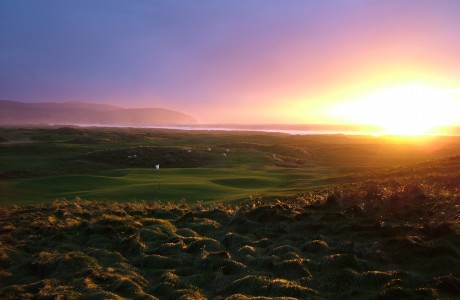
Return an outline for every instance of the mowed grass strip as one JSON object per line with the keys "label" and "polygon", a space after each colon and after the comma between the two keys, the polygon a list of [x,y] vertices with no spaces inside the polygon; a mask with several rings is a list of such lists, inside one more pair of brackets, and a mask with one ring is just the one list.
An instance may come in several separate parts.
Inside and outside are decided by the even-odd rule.
{"label": "mowed grass strip", "polygon": [[294,169],[272,168],[261,169],[235,168],[190,168],[186,169],[172,168],[156,170],[152,169],[119,169],[102,172],[97,175],[71,175],[10,180],[3,186],[5,197],[0,204],[29,204],[52,201],[58,198],[69,198],[82,197],[86,199],[123,201],[144,200],[148,201],[157,200],[168,202],[178,202],[182,200],[192,203],[199,201],[207,202],[216,201],[229,201],[243,199],[253,194],[276,195],[291,194],[301,187],[292,190],[292,186],[298,186],[298,180],[307,181],[327,177],[327,170],[320,169],[308,171]]}

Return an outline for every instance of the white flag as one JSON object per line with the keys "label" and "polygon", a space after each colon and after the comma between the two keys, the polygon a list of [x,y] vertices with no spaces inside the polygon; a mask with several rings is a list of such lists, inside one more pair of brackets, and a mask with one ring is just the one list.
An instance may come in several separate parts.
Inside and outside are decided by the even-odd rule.
{"label": "white flag", "polygon": [[159,170],[160,167],[158,163],[155,167],[155,169]]}

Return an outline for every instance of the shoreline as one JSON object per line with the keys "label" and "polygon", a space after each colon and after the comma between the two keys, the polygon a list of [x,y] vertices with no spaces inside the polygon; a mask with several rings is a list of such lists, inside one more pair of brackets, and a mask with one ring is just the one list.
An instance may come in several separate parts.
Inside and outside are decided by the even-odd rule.
{"label": "shoreline", "polygon": [[451,127],[448,134],[435,129],[430,133],[409,135],[388,133],[381,129],[370,126],[362,126],[370,130],[360,130],[354,125],[307,125],[302,124],[296,125],[287,124],[247,125],[213,124],[170,125],[116,125],[94,124],[1,124],[0,127],[41,127],[45,128],[50,127],[70,127],[93,128],[121,128],[152,129],[180,130],[189,131],[217,131],[240,132],[247,132],[278,133],[292,135],[338,135],[361,136],[369,136],[378,137],[389,136],[412,137],[437,137],[460,136],[460,127]]}

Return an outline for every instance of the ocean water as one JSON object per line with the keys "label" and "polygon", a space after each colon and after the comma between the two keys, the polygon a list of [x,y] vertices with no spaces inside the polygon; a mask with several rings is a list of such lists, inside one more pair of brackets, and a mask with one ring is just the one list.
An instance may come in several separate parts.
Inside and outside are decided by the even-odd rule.
{"label": "ocean water", "polygon": [[159,128],[163,129],[186,130],[214,131],[242,131],[278,133],[283,133],[293,135],[325,135],[323,134],[332,135],[342,134],[347,135],[381,135],[378,133],[373,132],[357,131],[346,131],[338,129],[336,130],[320,130],[288,129],[266,128],[262,128],[240,127],[236,128],[230,127],[225,127],[201,126],[197,127],[193,126],[146,126],[142,128]]}

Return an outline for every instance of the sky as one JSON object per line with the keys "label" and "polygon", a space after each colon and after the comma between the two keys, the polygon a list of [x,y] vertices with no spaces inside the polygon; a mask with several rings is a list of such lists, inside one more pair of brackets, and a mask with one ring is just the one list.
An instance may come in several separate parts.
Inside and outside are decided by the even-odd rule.
{"label": "sky", "polygon": [[89,0],[0,0],[0,99],[28,102],[55,102],[78,101],[115,104],[125,107],[161,107],[188,113],[203,123],[340,123],[346,119],[336,114],[338,106],[396,86],[411,84],[434,90],[460,91],[460,0],[385,0],[379,1],[357,0],[286,0],[179,0]]}

